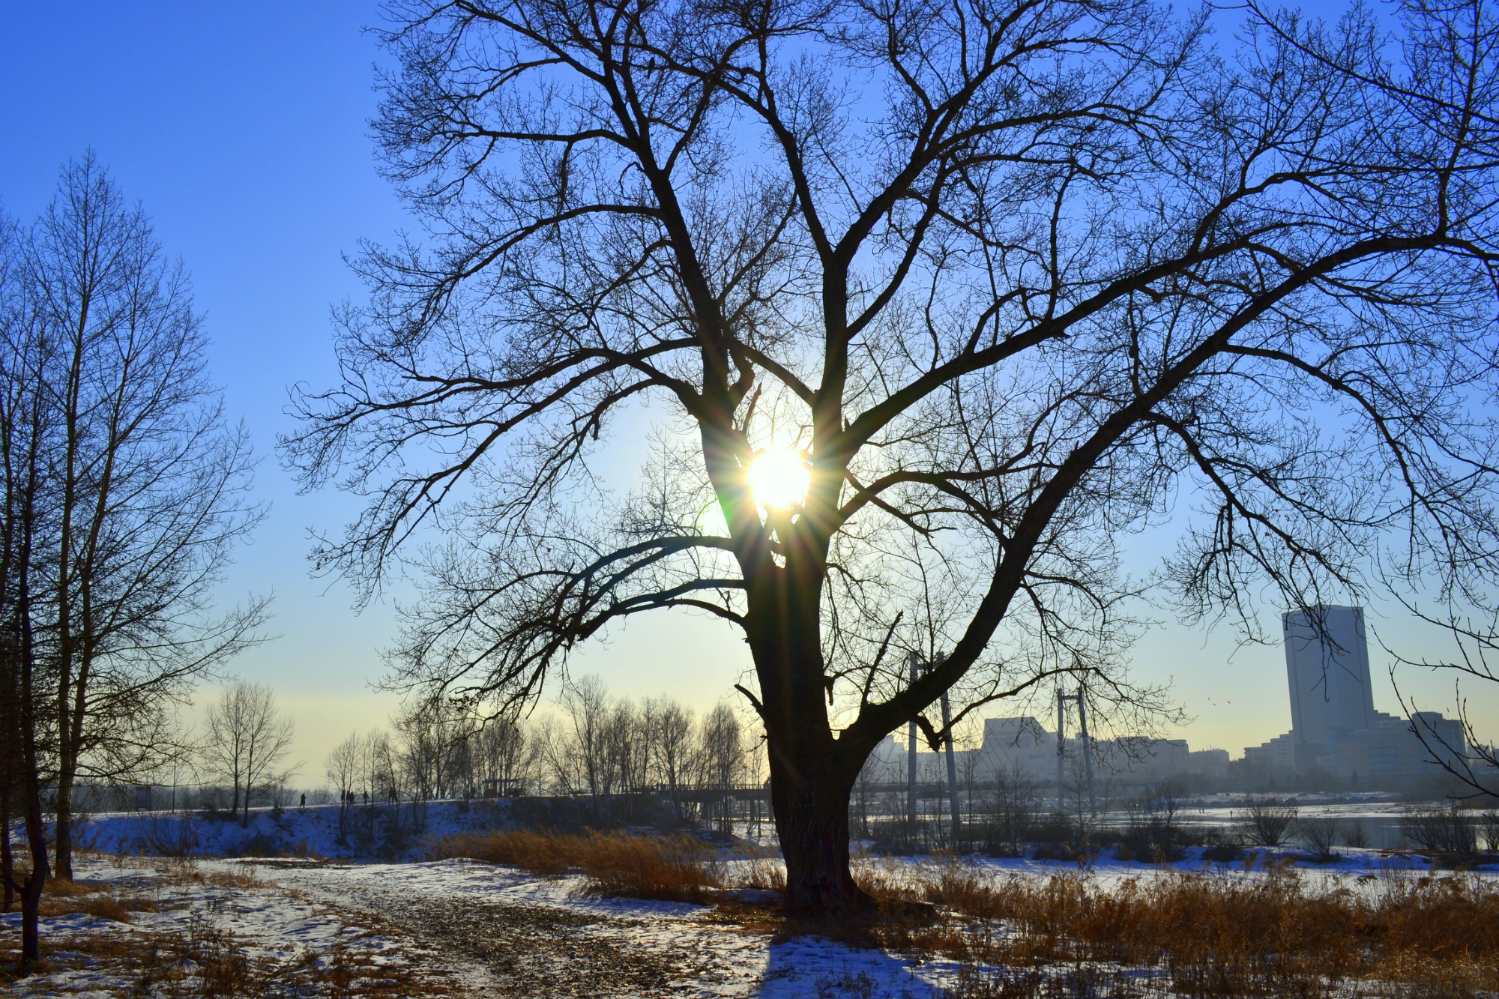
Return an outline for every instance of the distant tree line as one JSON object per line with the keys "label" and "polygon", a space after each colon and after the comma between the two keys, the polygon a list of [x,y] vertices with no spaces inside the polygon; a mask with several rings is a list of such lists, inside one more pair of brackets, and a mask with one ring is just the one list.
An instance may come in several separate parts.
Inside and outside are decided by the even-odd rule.
{"label": "distant tree line", "polygon": [[566,687],[556,711],[522,719],[512,716],[488,717],[450,702],[425,701],[400,712],[389,729],[352,734],[329,752],[326,778],[340,810],[340,836],[348,836],[356,806],[409,803],[417,817],[424,802],[441,799],[557,795],[584,798],[592,815],[602,818],[611,797],[650,789],[666,797],[677,820],[704,818],[727,824],[728,812],[710,816],[700,802],[683,798],[688,789],[731,787],[763,779],[760,756],[732,707],[721,703],[700,716],[668,696],[635,701],[611,696],[599,678],[590,676]]}

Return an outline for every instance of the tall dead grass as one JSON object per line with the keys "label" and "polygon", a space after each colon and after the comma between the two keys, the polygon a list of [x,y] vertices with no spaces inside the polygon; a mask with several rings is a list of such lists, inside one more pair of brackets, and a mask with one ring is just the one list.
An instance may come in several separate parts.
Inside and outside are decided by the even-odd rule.
{"label": "tall dead grass", "polygon": [[702,901],[722,880],[705,847],[690,838],[642,836],[617,833],[590,832],[578,834],[509,830],[489,833],[461,835],[445,838],[433,850],[437,859],[464,858],[517,867],[545,877],[556,877],[576,869],[588,879],[590,889],[604,895],[680,901]]}
{"label": "tall dead grass", "polygon": [[953,934],[950,927],[906,932],[913,942],[989,963],[1011,966],[1096,962],[1165,969],[1175,990],[1192,995],[1275,995],[1322,991],[1329,981],[1379,981],[1399,983],[1443,995],[1469,995],[1499,989],[1499,888],[1471,875],[1413,879],[1388,878],[1361,891],[1311,884],[1291,871],[1278,870],[1257,878],[1185,873],[1129,881],[1110,886],[1084,874],[1037,879],[1020,875],[995,880],[974,869],[953,864],[923,878],[912,894],[966,919],[986,922],[984,934]]}

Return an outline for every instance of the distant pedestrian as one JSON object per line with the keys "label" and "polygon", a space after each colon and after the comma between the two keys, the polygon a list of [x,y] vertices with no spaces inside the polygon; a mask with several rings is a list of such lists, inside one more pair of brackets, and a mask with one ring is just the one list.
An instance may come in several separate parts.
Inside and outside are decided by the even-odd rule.
{"label": "distant pedestrian", "polygon": [[300,796],[300,808],[305,809],[306,801],[306,796],[303,792]]}

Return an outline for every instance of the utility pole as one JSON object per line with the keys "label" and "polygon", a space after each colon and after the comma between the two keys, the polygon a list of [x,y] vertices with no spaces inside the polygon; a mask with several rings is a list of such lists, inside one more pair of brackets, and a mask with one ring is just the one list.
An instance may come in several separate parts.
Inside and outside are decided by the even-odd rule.
{"label": "utility pole", "polygon": [[946,733],[946,761],[953,835],[952,842],[954,849],[958,849],[961,831],[961,821],[957,785],[957,774],[955,761],[954,738],[951,728],[950,707],[948,695],[944,690],[940,699],[943,726]]}
{"label": "utility pole", "polygon": [[1057,796],[1057,807],[1059,812],[1065,811],[1064,788],[1065,717],[1065,703],[1067,696],[1060,688],[1057,692],[1057,776],[1056,780]]}
{"label": "utility pole", "polygon": [[1091,761],[1092,755],[1092,748],[1087,723],[1084,688],[1080,684],[1075,697],[1078,708],[1079,725],[1089,802],[1090,813],[1096,814],[1097,810],[1094,789],[1093,765]]}
{"label": "utility pole", "polygon": [[1071,700],[1077,704],[1082,753],[1090,813],[1096,813],[1091,744],[1087,726],[1085,689],[1079,684],[1077,693],[1069,694],[1059,689],[1057,693],[1057,792],[1059,809],[1064,807],[1064,766],[1066,703]]}

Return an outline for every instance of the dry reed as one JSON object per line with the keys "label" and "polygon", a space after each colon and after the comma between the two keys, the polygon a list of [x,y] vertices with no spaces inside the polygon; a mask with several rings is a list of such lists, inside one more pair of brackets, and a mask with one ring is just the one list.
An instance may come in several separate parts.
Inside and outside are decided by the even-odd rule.
{"label": "dry reed", "polygon": [[588,879],[590,889],[604,895],[683,901],[701,901],[721,880],[702,845],[686,837],[661,837],[595,832],[571,834],[510,830],[484,834],[465,834],[441,840],[433,851],[437,858],[466,858],[520,868],[545,877],[555,877],[576,869]]}

